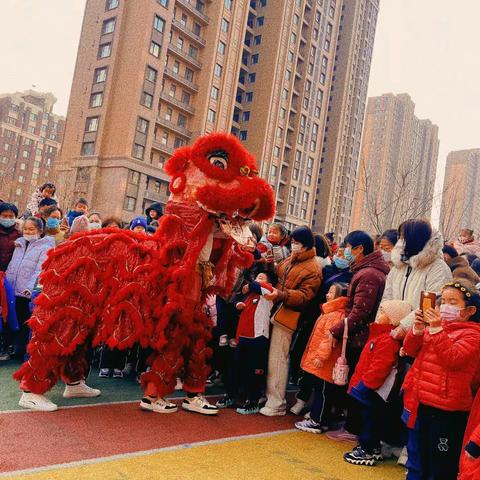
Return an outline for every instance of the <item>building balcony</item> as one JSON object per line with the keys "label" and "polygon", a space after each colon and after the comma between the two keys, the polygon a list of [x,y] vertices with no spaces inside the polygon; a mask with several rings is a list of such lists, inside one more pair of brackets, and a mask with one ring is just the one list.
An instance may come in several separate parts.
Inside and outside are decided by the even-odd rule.
{"label": "building balcony", "polygon": [[168,50],[175,55],[186,62],[198,69],[202,69],[202,65],[200,61],[193,57],[187,52],[179,48],[175,45],[171,44],[168,45]]}
{"label": "building balcony", "polygon": [[199,92],[199,86],[196,84],[190,81],[176,72],[170,68],[165,68],[163,73],[176,81],[180,83],[187,88],[195,92]]}
{"label": "building balcony", "polygon": [[188,139],[190,139],[192,135],[192,132],[188,130],[184,127],[176,124],[166,119],[161,117],[157,117],[156,122],[158,124],[167,129],[175,132],[184,137]]}
{"label": "building balcony", "polygon": [[172,27],[173,27],[178,31],[182,33],[191,40],[203,47],[205,47],[206,43],[205,39],[196,34],[191,30],[176,19],[173,19],[172,23]]}
{"label": "building balcony", "polygon": [[152,147],[155,149],[167,154],[168,155],[172,155],[173,153],[173,148],[160,142],[159,141],[154,139],[152,142]]}
{"label": "building balcony", "polygon": [[204,24],[204,26],[208,24],[210,20],[208,16],[206,15],[201,11],[196,8],[196,6],[191,3],[187,0],[176,0],[176,3],[182,6],[198,20]]}
{"label": "building balcony", "polygon": [[193,115],[195,113],[195,109],[189,105],[163,92],[160,95],[160,99],[180,109],[185,112]]}

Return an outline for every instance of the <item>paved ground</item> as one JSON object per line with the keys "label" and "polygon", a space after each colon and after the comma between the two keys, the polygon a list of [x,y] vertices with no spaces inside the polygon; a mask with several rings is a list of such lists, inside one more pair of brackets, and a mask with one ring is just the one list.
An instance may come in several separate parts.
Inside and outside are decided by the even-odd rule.
{"label": "paved ground", "polygon": [[35,480],[82,480],[102,478],[108,480],[156,478],[167,479],[264,479],[369,480],[381,479],[398,480],[405,478],[404,470],[391,462],[372,468],[351,466],[342,461],[342,453],[350,448],[351,444],[333,442],[324,437],[296,431],[293,426],[295,416],[268,418],[260,415],[242,416],[229,409],[220,413],[218,417],[209,418],[183,411],[174,414],[164,415],[140,411],[137,402],[141,392],[136,382],[127,380],[100,379],[92,374],[88,383],[102,389],[102,396],[93,400],[64,400],[61,396],[62,388],[58,385],[49,396],[63,408],[53,413],[30,412],[19,409],[17,384],[11,379],[11,374],[18,365],[0,365],[0,477]]}

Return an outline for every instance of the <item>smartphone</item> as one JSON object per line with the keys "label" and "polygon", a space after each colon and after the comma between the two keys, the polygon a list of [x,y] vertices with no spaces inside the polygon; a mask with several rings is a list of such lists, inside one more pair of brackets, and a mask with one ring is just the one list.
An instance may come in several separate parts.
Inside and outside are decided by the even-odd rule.
{"label": "smartphone", "polygon": [[421,291],[421,295],[420,302],[420,307],[423,313],[425,313],[429,308],[435,309],[436,303],[436,294],[432,292]]}

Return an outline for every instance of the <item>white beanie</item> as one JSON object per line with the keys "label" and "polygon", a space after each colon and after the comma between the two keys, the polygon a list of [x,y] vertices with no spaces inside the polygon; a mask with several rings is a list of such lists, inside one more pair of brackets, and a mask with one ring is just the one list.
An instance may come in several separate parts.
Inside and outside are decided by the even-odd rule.
{"label": "white beanie", "polygon": [[395,327],[399,325],[401,320],[407,316],[412,310],[411,305],[407,302],[399,300],[388,300],[383,302],[380,306],[381,311],[389,318],[391,325],[395,326]]}

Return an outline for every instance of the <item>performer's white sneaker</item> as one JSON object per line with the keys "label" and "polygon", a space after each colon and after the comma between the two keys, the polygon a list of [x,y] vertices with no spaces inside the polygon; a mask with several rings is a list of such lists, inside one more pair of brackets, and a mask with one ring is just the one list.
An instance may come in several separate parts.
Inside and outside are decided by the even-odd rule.
{"label": "performer's white sneaker", "polygon": [[178,409],[177,405],[163,398],[159,398],[154,401],[146,397],[141,399],[140,405],[141,409],[158,413],[175,413]]}
{"label": "performer's white sneaker", "polygon": [[202,394],[198,394],[192,398],[185,398],[182,403],[182,408],[185,410],[202,414],[207,415],[214,415],[218,413],[219,409],[215,406],[210,404]]}
{"label": "performer's white sneaker", "polygon": [[18,404],[22,407],[27,409],[39,411],[44,411],[49,412],[58,410],[58,406],[51,401],[46,397],[42,395],[29,392],[23,392]]}
{"label": "performer's white sneaker", "polygon": [[82,380],[77,383],[72,385],[67,384],[63,393],[63,398],[87,398],[100,396],[101,392],[99,389],[95,389],[87,386],[84,380]]}

